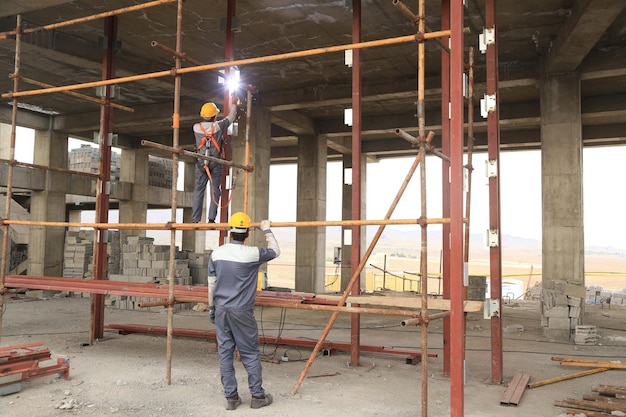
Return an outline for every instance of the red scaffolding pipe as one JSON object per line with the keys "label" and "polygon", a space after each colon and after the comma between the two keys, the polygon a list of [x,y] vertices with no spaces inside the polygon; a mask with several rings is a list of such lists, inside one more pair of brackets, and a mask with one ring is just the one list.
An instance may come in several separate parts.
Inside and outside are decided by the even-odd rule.
{"label": "red scaffolding pipe", "polygon": [[[487,0],[485,5],[486,9],[485,19],[487,28],[494,28],[496,42],[488,46],[486,52],[487,94],[492,94],[496,96],[495,111],[489,112],[487,120],[488,132],[488,159],[496,162],[496,176],[489,179],[489,219],[490,229],[497,231],[497,245],[490,248],[490,298],[498,301],[502,307],[502,280],[501,247],[500,198],[500,139],[499,116],[498,71],[498,59],[496,21],[496,0]],[[502,383],[503,374],[503,343],[502,318],[501,314],[491,318],[491,349],[492,383]]]}

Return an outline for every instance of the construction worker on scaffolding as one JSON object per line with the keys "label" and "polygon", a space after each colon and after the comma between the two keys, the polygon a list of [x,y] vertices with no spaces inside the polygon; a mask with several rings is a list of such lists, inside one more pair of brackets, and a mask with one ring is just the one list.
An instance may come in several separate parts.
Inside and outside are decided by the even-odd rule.
{"label": "construction worker on scaffolding", "polygon": [[[200,114],[203,120],[193,125],[196,147],[196,152],[202,155],[216,158],[225,159],[224,146],[225,133],[230,125],[234,122],[237,115],[237,107],[240,102],[238,96],[234,95],[231,98],[231,104],[228,115],[224,118],[218,121],[217,116],[220,112],[219,108],[212,102],[207,102],[201,107]],[[201,220],[207,182],[211,183],[210,201],[208,213],[208,223],[215,223],[221,194],[221,185],[223,165],[215,161],[209,161],[198,158],[195,168],[195,185],[192,200],[192,222],[198,224]]]}
{"label": "construction worker on scaffolding", "polygon": [[252,397],[250,407],[255,409],[270,405],[273,399],[262,387],[262,369],[260,355],[257,323],[254,314],[259,268],[262,264],[280,256],[280,251],[277,241],[270,228],[270,220],[264,220],[259,224],[267,243],[267,248],[243,245],[249,234],[250,222],[249,216],[241,211],[232,215],[229,221],[231,241],[213,250],[209,258],[208,267],[208,288],[209,318],[215,325],[221,378],[227,403],[226,410],[234,410],[243,402],[238,394],[238,388],[234,365],[235,348],[239,351],[241,361],[247,371],[249,391]]}

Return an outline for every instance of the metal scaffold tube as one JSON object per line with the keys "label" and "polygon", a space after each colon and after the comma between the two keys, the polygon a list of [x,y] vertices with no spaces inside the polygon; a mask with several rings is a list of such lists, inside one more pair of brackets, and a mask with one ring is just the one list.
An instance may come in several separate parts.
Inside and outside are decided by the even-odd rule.
{"label": "metal scaffold tube", "polygon": [[[12,106],[11,127],[10,142],[10,162],[8,172],[4,218],[6,219],[10,218],[10,210],[12,198],[12,186],[14,170],[15,154],[16,132],[18,104],[17,99],[12,99]],[[5,277],[7,264],[10,254],[9,235],[11,225],[3,224],[3,228],[2,255],[0,261],[0,340],[1,342],[3,324],[2,319],[5,306]],[[22,18],[20,14],[17,17],[16,29],[15,66],[14,74],[19,74],[20,70],[21,34]],[[13,90],[18,92],[19,84],[19,78],[14,78],[13,83]]]}
{"label": "metal scaffold tube", "polygon": [[3,93],[1,97],[6,99],[67,91],[140,81],[157,78],[173,76],[237,66],[242,66],[260,63],[274,62],[283,60],[308,57],[312,56],[358,49],[396,45],[413,42],[422,39],[433,39],[450,35],[450,31],[446,30],[423,34],[409,35],[364,42],[316,48],[308,50],[271,55],[254,58],[243,59],[178,69],[173,69],[106,80],[83,83],[58,87],[9,93]]}

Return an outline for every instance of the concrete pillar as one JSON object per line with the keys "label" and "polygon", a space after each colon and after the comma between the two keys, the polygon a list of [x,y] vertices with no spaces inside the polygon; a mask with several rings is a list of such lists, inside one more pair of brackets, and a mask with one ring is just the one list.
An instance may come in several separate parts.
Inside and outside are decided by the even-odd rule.
{"label": "concrete pillar", "polygon": [[542,282],[543,291],[542,302],[542,324],[548,337],[569,338],[574,330],[576,325],[582,323],[585,294],[584,269],[583,198],[583,155],[581,117],[580,79],[578,73],[543,76],[541,88],[542,192],[542,239],[543,243],[542,270],[543,275]]}
{"label": "concrete pillar", "polygon": [[[121,156],[120,181],[132,184],[132,197],[130,201],[119,201],[119,223],[146,223],[147,221],[149,170],[149,156],[147,150],[143,149],[123,149]],[[146,230],[120,230],[120,237],[121,243],[124,244],[127,236],[146,236]]]}
{"label": "concrete pillar", "polygon": [[[30,264],[29,275],[50,276],[62,277],[65,234],[64,228],[55,228],[39,226],[32,226],[30,230],[29,243],[29,256]],[[67,174],[51,171],[46,171],[45,189],[41,191],[33,191],[31,201],[31,221],[55,221],[62,222],[66,221],[66,194],[69,188]],[[49,131],[36,131],[34,141],[34,164],[63,168],[67,168],[68,158],[68,140],[65,134]]]}
{"label": "concrete pillar", "polygon": [[[324,138],[312,136],[299,136],[298,141],[297,194],[297,221],[313,221],[326,219],[326,184],[327,142]],[[326,227],[298,227],[296,231],[296,250],[295,287],[296,291],[321,293],[325,291],[325,269]]]}
{"label": "concrete pillar", "polygon": [[[254,171],[248,174],[247,209],[244,205],[244,193],[245,171],[237,169],[231,169],[235,174],[235,189],[231,190],[232,196],[229,214],[240,211],[246,212],[254,223],[268,218],[269,212],[269,178],[271,131],[270,113],[253,103],[248,135],[249,141],[249,159],[248,164],[254,167]],[[245,164],[246,134],[245,117],[238,119],[238,135],[230,137],[232,153],[232,160],[237,163]],[[248,243],[257,246],[266,246],[265,238],[260,232],[251,230]],[[227,203],[222,195],[222,205]],[[266,272],[266,265],[260,269]],[[221,222],[226,222],[229,220],[224,218]]]}
{"label": "concrete pillar", "polygon": [[[352,276],[352,267],[358,265],[362,259],[352,259],[352,226],[348,227],[342,227],[341,242],[342,252],[341,275],[341,291],[345,291]],[[343,159],[342,182],[343,180],[342,205],[342,220],[350,220],[353,218],[352,213],[352,158],[351,154],[344,154]],[[365,220],[366,182],[366,167],[367,165],[365,156],[362,156],[361,163],[361,192],[362,200],[360,218]],[[366,251],[366,227],[363,227],[361,234],[361,255]],[[362,270],[360,279],[362,280],[364,276],[364,272]],[[361,284],[361,288],[365,287]]]}
{"label": "concrete pillar", "polygon": [[0,123],[0,159],[4,159],[8,160],[10,157],[10,147],[11,129],[11,125],[2,123]]}

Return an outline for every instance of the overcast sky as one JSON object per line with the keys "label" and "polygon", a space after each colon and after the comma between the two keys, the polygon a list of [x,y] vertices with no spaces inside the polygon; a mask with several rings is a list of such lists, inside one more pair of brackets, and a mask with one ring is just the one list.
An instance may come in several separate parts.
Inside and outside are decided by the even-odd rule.
{"label": "overcast sky", "polygon": [[[584,193],[585,245],[604,246],[626,249],[626,200],[623,183],[626,179],[626,146],[588,148],[584,149]],[[501,217],[503,234],[541,240],[541,163],[539,151],[517,151],[501,153]],[[367,201],[366,219],[383,219],[408,172],[414,157],[387,159],[367,165],[366,197]],[[296,165],[273,165],[270,170],[270,197],[269,218],[274,221],[296,221]],[[485,178],[485,164],[486,154],[476,154],[473,158],[474,172],[472,182],[471,225],[472,234],[484,234],[488,227],[488,189]],[[437,157],[428,157],[426,164],[427,170],[428,218],[441,218],[441,164]],[[327,167],[327,220],[341,220],[341,164],[332,162]],[[391,218],[397,219],[414,218],[420,217],[419,167]],[[33,131],[18,127],[16,139],[16,160],[32,163]],[[70,148],[80,147],[80,141],[70,140]]]}

